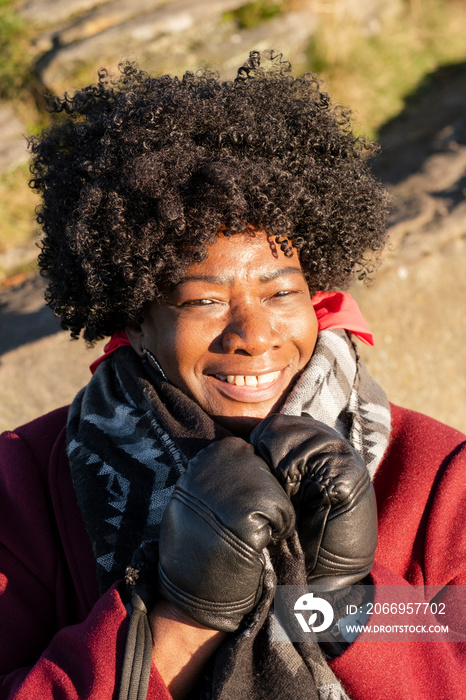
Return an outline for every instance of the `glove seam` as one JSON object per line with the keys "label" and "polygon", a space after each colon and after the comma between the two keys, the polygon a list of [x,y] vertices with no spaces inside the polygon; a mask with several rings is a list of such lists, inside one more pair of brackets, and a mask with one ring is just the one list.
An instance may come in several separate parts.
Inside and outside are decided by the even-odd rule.
{"label": "glove seam", "polygon": [[186,592],[171,581],[164,572],[161,566],[159,566],[160,582],[162,593],[164,588],[177,600],[196,604],[198,610],[214,612],[234,612],[244,610],[250,610],[251,606],[256,601],[256,591],[252,594],[240,601],[228,602],[216,602],[207,600],[193,595]]}
{"label": "glove seam", "polygon": [[349,562],[353,565],[362,566],[368,562],[373,562],[373,555],[367,556],[363,558],[351,557],[341,557],[340,555],[336,555],[329,552],[329,556],[327,557],[320,551],[316,562],[324,566],[328,565],[327,562],[329,562],[333,565],[337,564],[340,566],[344,566]]}
{"label": "glove seam", "polygon": [[242,540],[230,530],[227,527],[210,509],[192,495],[180,490],[176,490],[172,498],[179,501],[202,519],[211,530],[220,536],[223,541],[245,559],[254,562],[258,559],[259,552]]}

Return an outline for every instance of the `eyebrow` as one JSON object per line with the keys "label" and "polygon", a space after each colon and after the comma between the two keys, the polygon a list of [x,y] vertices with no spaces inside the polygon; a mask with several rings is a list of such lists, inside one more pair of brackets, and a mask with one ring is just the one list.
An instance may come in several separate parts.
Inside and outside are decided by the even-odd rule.
{"label": "eyebrow", "polygon": [[262,275],[259,279],[260,282],[267,282],[279,278],[279,277],[297,273],[303,276],[302,270],[299,268],[291,266],[285,268],[281,268]]}
{"label": "eyebrow", "polygon": [[[176,286],[180,286],[182,284],[193,281],[198,281],[205,282],[216,285],[232,285],[234,282],[234,278],[225,276],[205,275],[189,275],[178,282]],[[297,273],[303,276],[302,270],[299,268],[290,266],[271,271],[264,274],[259,277],[259,282],[264,283],[271,281],[284,276]]]}

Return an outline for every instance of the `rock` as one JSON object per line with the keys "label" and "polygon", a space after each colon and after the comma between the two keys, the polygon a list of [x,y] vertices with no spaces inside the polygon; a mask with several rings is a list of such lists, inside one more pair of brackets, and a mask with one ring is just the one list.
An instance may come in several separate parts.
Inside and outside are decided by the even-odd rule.
{"label": "rock", "polygon": [[29,242],[9,248],[4,252],[0,254],[0,283],[13,274],[19,269],[23,269],[29,265],[31,266],[31,272],[37,258],[38,250],[35,241],[29,241]]}
{"label": "rock", "polygon": [[25,138],[24,137],[26,130],[16,115],[11,105],[5,103],[0,106],[0,173],[14,168],[24,162],[28,159],[28,155]]}
{"label": "rock", "polygon": [[44,282],[38,275],[34,275],[21,284],[12,288],[0,287],[0,394],[2,398],[0,405],[0,431],[13,428],[46,412],[71,402],[77,392],[90,379],[89,364],[102,354],[104,342],[88,350],[80,341],[71,341],[68,334],[60,330],[58,321],[43,303]]}
{"label": "rock", "polygon": [[[100,33],[110,28],[121,25],[136,17],[143,18],[148,13],[152,12],[160,7],[164,5],[164,0],[139,0],[135,3],[129,4],[124,0],[113,0],[95,8],[94,7],[92,12],[87,13],[73,22],[62,30],[59,35],[59,44],[65,45],[82,40]],[[176,16],[174,22],[176,28]]]}
{"label": "rock", "polygon": [[407,110],[382,130],[381,141],[384,150],[375,165],[376,174],[387,184],[394,196],[394,208],[390,230],[392,245],[373,287],[353,290],[376,337],[375,349],[362,348],[362,353],[372,373],[386,389],[392,401],[429,414],[466,432],[466,224],[466,64],[449,69],[442,68],[430,77],[430,83],[408,101]]}
{"label": "rock", "polygon": [[445,247],[411,264],[405,264],[402,255],[389,272],[382,275],[370,289],[356,290],[355,294],[365,317],[375,336],[375,348],[360,345],[361,353],[372,375],[384,388],[391,402],[425,413],[459,429],[466,433],[466,374],[465,370],[466,356],[466,240],[459,238]]}
{"label": "rock", "polygon": [[19,5],[17,9],[20,15],[39,26],[49,26],[61,22],[67,21],[85,12],[106,4],[107,0],[29,0]]}
{"label": "rock", "polygon": [[59,323],[50,310],[44,305],[43,296],[44,284],[42,278],[37,274],[27,279],[9,292],[7,287],[0,291],[0,356],[9,352],[20,346],[27,344],[45,336],[53,335],[59,331]]}
{"label": "rock", "polygon": [[[225,22],[225,14],[248,4],[242,0],[178,0],[168,3],[157,0],[136,0],[129,5],[121,0],[110,0],[104,4],[85,0],[71,0],[70,7],[79,12],[79,16],[60,17],[59,23],[51,22],[51,28],[38,37],[36,46],[43,54],[37,62],[38,73],[45,85],[56,91],[69,89],[75,75],[90,74],[92,65],[95,73],[102,65],[113,67],[127,57],[135,58],[141,66],[150,71],[180,73],[196,67],[200,61],[212,61],[221,68],[225,77],[231,77],[251,49],[276,48],[285,53],[297,67],[304,63],[303,51],[307,48],[310,37],[316,32],[323,12],[330,11],[341,22],[349,21],[360,25],[364,33],[372,34],[380,32],[384,22],[401,8],[401,0],[375,0],[362,4],[353,0],[343,0],[336,5],[316,3],[312,0],[297,0],[296,8],[254,29],[238,29],[235,22]],[[53,7],[53,0],[31,0],[19,9],[24,15],[33,16],[35,3],[39,3],[38,14],[42,19],[44,6]]]}
{"label": "rock", "polygon": [[466,145],[466,76],[465,63],[442,67],[426,78],[413,94],[407,97],[406,105],[401,114],[383,127],[379,139],[383,150],[381,155],[374,164],[374,171],[385,183],[395,186],[421,170],[427,160],[435,153],[445,154],[461,145]]}
{"label": "rock", "polygon": [[[78,24],[55,35],[55,48],[38,61],[38,68],[41,78],[45,84],[54,88],[66,83],[84,65],[95,64],[97,69],[104,64],[114,65],[128,57],[136,57],[145,68],[151,68],[148,58],[156,54],[161,56],[160,70],[166,70],[164,60],[172,61],[173,57],[185,56],[187,47],[216,30],[222,13],[236,8],[241,4],[241,0],[179,0],[168,5],[164,5],[149,12],[143,10],[140,14],[135,14],[121,24],[116,24],[91,35],[85,36],[78,34],[84,25]],[[89,17],[86,25],[88,29],[93,18]],[[67,35],[71,42],[67,44]],[[144,0],[143,8],[147,5]]]}
{"label": "rock", "polygon": [[390,231],[393,249],[397,252],[386,259],[385,270],[392,264],[409,263],[436,252],[466,234],[466,66],[451,68],[448,73],[443,67],[431,79],[432,83],[429,88],[423,87],[415,108],[408,102],[407,111],[383,129],[380,139],[383,151],[375,163],[374,171],[389,188],[393,196],[393,208]]}

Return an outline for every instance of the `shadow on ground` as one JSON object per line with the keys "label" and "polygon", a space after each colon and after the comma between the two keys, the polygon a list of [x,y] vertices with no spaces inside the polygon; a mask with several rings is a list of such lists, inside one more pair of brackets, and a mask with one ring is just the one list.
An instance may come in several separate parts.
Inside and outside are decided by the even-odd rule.
{"label": "shadow on ground", "polygon": [[0,290],[0,356],[27,344],[52,335],[60,331],[59,321],[55,317],[49,308],[45,306],[43,297],[44,282],[38,275],[26,279],[21,285]]}
{"label": "shadow on ground", "polygon": [[396,185],[406,178],[420,170],[427,159],[433,154],[447,151],[459,144],[466,145],[466,61],[441,67],[427,75],[406,99],[402,112],[383,126],[380,131],[378,141],[382,148],[382,153],[374,160],[373,171],[386,185]]}

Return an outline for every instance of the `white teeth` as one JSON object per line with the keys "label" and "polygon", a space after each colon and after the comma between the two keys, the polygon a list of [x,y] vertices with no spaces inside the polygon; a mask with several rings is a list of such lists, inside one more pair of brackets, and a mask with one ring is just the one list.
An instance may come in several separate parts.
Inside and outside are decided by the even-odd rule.
{"label": "white teeth", "polygon": [[249,386],[257,386],[258,384],[258,378],[255,376],[248,375],[244,377],[246,385]]}
{"label": "white teeth", "polygon": [[238,386],[256,386],[274,382],[280,376],[280,371],[270,373],[256,376],[252,375],[216,375],[219,380]]}
{"label": "white teeth", "polygon": [[261,384],[270,383],[276,380],[278,377],[280,373],[278,370],[277,372],[273,372],[268,374],[262,375],[257,376],[259,386]]}

